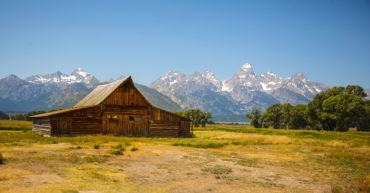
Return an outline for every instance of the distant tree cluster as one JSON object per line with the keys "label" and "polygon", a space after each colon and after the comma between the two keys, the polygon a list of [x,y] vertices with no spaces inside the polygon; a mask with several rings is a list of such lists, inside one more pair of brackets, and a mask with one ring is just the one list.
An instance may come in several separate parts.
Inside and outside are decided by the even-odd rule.
{"label": "distant tree cluster", "polygon": [[10,117],[6,114],[2,112],[0,112],[0,120],[8,120],[9,118]]}
{"label": "distant tree cluster", "polygon": [[[31,121],[31,118],[30,117],[35,115],[45,113],[45,111],[30,111],[32,112],[24,113],[19,113],[11,115],[10,116],[2,112],[0,112],[0,120],[10,120],[8,119],[14,120],[18,120]],[[52,110],[48,112],[54,111],[56,110]]]}
{"label": "distant tree cluster", "polygon": [[362,87],[355,85],[349,85],[346,87],[333,87],[316,95],[312,101],[308,105],[300,104],[295,106],[288,103],[284,104],[276,104],[269,106],[263,114],[257,109],[253,109],[251,112],[246,114],[246,117],[251,120],[249,124],[257,128],[265,127],[263,128],[271,127],[278,129],[311,129],[333,131],[348,131],[349,128],[353,127],[360,131],[370,131],[370,101],[361,99],[367,96]]}
{"label": "distant tree cluster", "polygon": [[194,128],[195,127],[199,127],[200,125],[203,127],[205,127],[206,123],[212,122],[208,119],[212,118],[212,116],[210,112],[204,112],[199,109],[189,109],[182,112],[177,112],[175,111],[174,113],[181,116],[185,117],[193,121]]}

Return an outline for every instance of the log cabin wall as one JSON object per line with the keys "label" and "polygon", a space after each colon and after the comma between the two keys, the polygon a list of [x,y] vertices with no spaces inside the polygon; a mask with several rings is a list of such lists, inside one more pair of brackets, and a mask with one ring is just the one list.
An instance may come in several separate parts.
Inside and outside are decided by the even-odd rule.
{"label": "log cabin wall", "polygon": [[102,121],[101,116],[101,112],[99,107],[91,107],[93,108],[88,108],[75,111],[68,112],[56,115],[50,117],[52,128],[51,134],[54,136],[75,136],[82,135],[95,134],[102,133],[101,124]]}
{"label": "log cabin wall", "polygon": [[184,137],[189,137],[191,136],[190,129],[191,125],[191,121],[184,119],[183,119],[180,121],[179,136]]}
{"label": "log cabin wall", "polygon": [[151,119],[150,130],[151,136],[160,137],[186,137],[190,136],[190,120],[188,120],[179,116],[161,109],[154,107],[153,106],[151,113]]}
{"label": "log cabin wall", "polygon": [[33,126],[32,131],[35,132],[40,133],[46,136],[51,136],[51,125],[50,118],[48,117],[43,117],[39,118],[34,118],[33,121]]}

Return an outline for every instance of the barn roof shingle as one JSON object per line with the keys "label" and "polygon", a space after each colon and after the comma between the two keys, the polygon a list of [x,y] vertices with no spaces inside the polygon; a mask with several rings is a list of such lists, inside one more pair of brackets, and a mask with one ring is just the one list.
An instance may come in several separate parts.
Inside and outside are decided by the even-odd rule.
{"label": "barn roof shingle", "polygon": [[94,107],[95,105],[94,106],[90,106],[76,107],[64,109],[59,110],[45,113],[39,114],[38,115],[30,116],[32,118],[45,117],[54,115],[63,113],[70,112],[83,109]]}

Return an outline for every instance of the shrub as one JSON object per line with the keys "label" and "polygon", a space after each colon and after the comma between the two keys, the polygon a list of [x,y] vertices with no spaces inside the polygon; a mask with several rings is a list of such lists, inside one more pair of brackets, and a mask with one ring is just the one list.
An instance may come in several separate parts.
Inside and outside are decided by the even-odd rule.
{"label": "shrub", "polygon": [[123,154],[122,150],[118,149],[114,150],[110,150],[112,151],[109,153],[116,155],[123,155]]}
{"label": "shrub", "polygon": [[93,147],[95,149],[99,149],[100,147],[100,145],[98,144],[94,144]]}
{"label": "shrub", "polygon": [[134,147],[131,148],[131,151],[137,151],[138,149],[138,148],[134,146]]}
{"label": "shrub", "polygon": [[3,164],[4,163],[4,159],[1,153],[0,154],[0,164]]}
{"label": "shrub", "polygon": [[82,147],[78,145],[76,148],[78,149],[82,149]]}
{"label": "shrub", "polygon": [[117,155],[123,155],[123,151],[125,151],[125,149],[123,145],[121,144],[119,144],[115,146],[112,146],[113,149],[109,152],[112,154]]}

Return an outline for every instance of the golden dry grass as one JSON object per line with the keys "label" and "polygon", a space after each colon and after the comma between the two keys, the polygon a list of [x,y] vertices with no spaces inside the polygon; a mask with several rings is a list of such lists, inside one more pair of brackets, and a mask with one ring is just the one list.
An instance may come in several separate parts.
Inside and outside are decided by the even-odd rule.
{"label": "golden dry grass", "polygon": [[[257,130],[253,128],[242,126],[211,125],[204,128],[195,129],[195,138],[135,138],[108,136],[92,136],[49,138],[45,138],[31,132],[15,131],[0,131],[0,152],[3,156],[5,164],[0,165],[0,192],[67,192],[71,193],[122,192],[369,192],[370,166],[369,133],[350,132],[346,133],[331,133],[311,131],[290,131],[265,129]],[[123,155],[115,155],[110,152],[122,145]],[[134,147],[139,149],[136,151],[129,151]],[[98,144],[99,148],[93,148]]]}

